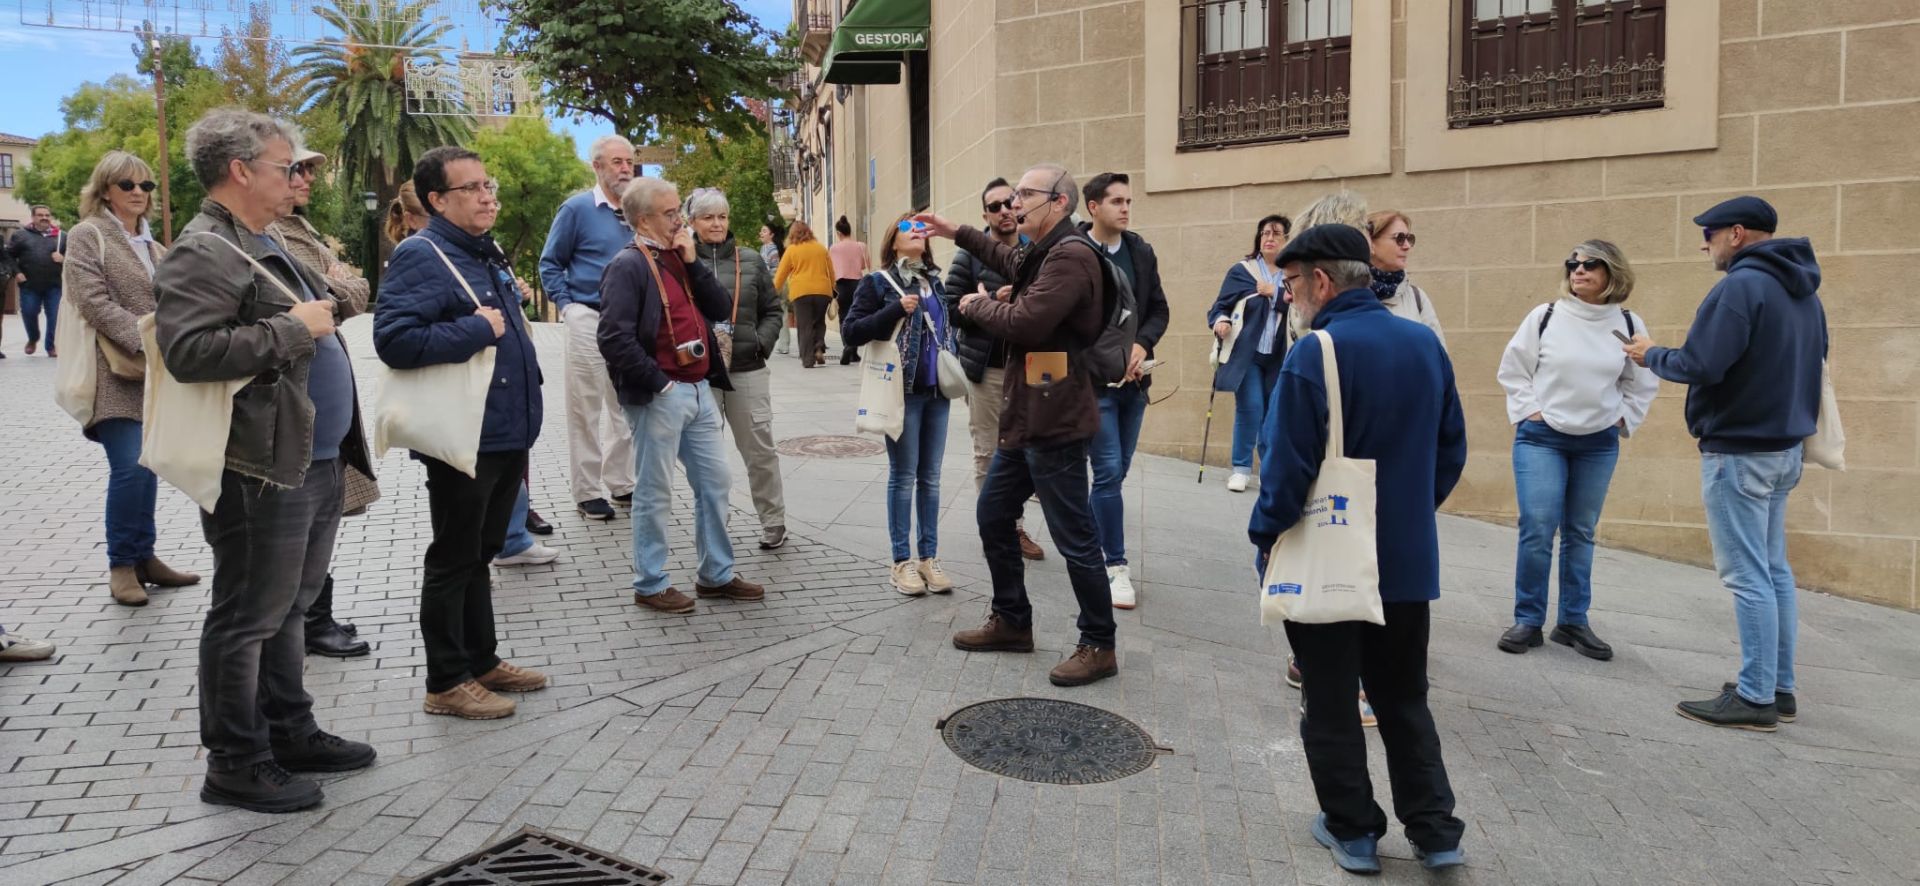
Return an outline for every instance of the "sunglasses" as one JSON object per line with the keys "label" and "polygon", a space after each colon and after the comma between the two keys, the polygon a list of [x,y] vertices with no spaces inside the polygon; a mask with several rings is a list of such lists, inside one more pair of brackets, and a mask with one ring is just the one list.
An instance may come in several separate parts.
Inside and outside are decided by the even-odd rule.
{"label": "sunglasses", "polygon": [[1711,242],[1715,234],[1720,228],[1702,227],[1701,230],[1703,237],[1703,241],[1707,242]]}
{"label": "sunglasses", "polygon": [[144,192],[150,193],[154,191],[158,185],[153,180],[142,181],[137,183],[130,179],[124,179],[117,182],[116,186],[124,192],[132,192],[137,188]]}
{"label": "sunglasses", "polygon": [[1409,248],[1413,247],[1417,241],[1416,237],[1413,233],[1407,232],[1401,232],[1392,235],[1391,239],[1399,246]]}
{"label": "sunglasses", "polygon": [[898,223],[897,228],[901,232],[923,233],[929,229],[927,223],[913,220],[903,220]]}
{"label": "sunglasses", "polygon": [[1569,257],[1564,264],[1567,274],[1571,274],[1578,267],[1590,272],[1595,271],[1605,266],[1605,262],[1599,259],[1577,260]]}
{"label": "sunglasses", "polygon": [[989,214],[996,214],[1005,209],[1011,208],[1012,200],[999,200],[984,203],[984,209]]}

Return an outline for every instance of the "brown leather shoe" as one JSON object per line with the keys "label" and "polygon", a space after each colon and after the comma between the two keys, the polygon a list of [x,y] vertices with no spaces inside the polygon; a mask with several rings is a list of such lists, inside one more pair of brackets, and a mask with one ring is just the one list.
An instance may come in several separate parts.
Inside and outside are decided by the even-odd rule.
{"label": "brown leather shoe", "polygon": [[723,598],[736,601],[749,602],[763,600],[766,591],[763,586],[745,581],[737,575],[725,585],[714,587],[695,584],[697,595],[702,598]]}
{"label": "brown leather shoe", "polygon": [[1031,627],[1017,628],[1004,621],[997,613],[990,612],[984,625],[978,629],[956,632],[951,639],[956,648],[969,651],[1033,652],[1034,646]]}
{"label": "brown leather shoe", "polygon": [[177,571],[157,558],[151,558],[133,567],[141,583],[164,587],[184,587],[196,584],[201,580],[198,574]]}
{"label": "brown leather shoe", "polygon": [[1071,656],[1050,671],[1049,678],[1052,684],[1063,687],[1084,685],[1117,675],[1118,671],[1115,649],[1103,649],[1086,645],[1079,645]]}
{"label": "brown leather shoe", "polygon": [[634,597],[635,605],[669,614],[683,614],[692,612],[696,605],[694,599],[671,587],[659,594],[648,596],[643,596],[636,593]]}
{"label": "brown leather shoe", "polygon": [[109,580],[109,588],[112,598],[121,605],[133,607],[145,606],[148,602],[148,596],[144,587],[137,574],[137,568],[130,566],[110,567]]}
{"label": "brown leather shoe", "polygon": [[1022,528],[1017,530],[1021,553],[1024,559],[1034,561],[1045,560],[1045,550],[1040,546]]}
{"label": "brown leather shoe", "polygon": [[480,685],[493,692],[527,692],[545,688],[548,684],[548,678],[542,673],[534,670],[523,668],[503,660],[494,669],[476,679]]}
{"label": "brown leather shoe", "polygon": [[432,715],[449,715],[472,720],[485,720],[505,718],[515,713],[516,707],[514,702],[494,694],[475,680],[469,680],[447,691],[427,694],[423,706],[425,713]]}

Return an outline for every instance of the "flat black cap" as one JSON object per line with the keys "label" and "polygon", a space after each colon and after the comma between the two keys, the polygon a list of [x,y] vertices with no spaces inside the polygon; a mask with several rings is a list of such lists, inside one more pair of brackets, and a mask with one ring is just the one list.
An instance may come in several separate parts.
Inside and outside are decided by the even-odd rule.
{"label": "flat black cap", "polygon": [[1753,230],[1771,233],[1776,231],[1778,218],[1776,210],[1765,200],[1751,195],[1743,195],[1719,203],[1693,219],[1694,224],[1707,228],[1723,228],[1737,225]]}
{"label": "flat black cap", "polygon": [[1276,265],[1284,266],[1291,263],[1331,260],[1349,260],[1365,263],[1371,262],[1371,250],[1367,236],[1359,229],[1348,224],[1318,224],[1304,230],[1290,240],[1276,259]]}

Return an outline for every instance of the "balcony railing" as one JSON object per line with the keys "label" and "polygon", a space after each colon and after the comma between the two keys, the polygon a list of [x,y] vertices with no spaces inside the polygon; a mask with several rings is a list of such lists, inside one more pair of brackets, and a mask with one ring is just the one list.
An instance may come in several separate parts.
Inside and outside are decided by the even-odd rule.
{"label": "balcony railing", "polygon": [[829,5],[821,0],[795,0],[795,22],[800,29],[801,36],[800,53],[808,63],[816,65],[820,64],[829,45],[834,27],[834,18]]}
{"label": "balcony railing", "polygon": [[1488,75],[1475,80],[1457,79],[1450,87],[1449,123],[1454,128],[1529,119],[1661,107],[1664,100],[1664,63],[1651,56],[1636,64],[1621,58],[1608,67],[1593,61],[1580,70],[1564,65],[1553,72],[1536,67],[1529,75],[1511,71],[1500,77]]}

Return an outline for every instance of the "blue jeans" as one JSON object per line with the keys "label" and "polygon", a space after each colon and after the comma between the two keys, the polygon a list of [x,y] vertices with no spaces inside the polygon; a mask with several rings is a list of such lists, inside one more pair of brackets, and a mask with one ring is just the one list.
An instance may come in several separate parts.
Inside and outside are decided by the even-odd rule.
{"label": "blue jeans", "polygon": [[56,341],[56,323],[62,292],[58,285],[42,291],[28,290],[24,286],[19,289],[20,314],[25,328],[29,344],[40,341],[40,319],[43,310],[45,315],[46,340],[50,345]]}
{"label": "blue jeans", "polygon": [[1723,583],[1732,591],[1743,656],[1736,689],[1747,702],[1772,705],[1776,693],[1795,691],[1793,664],[1797,635],[1797,608],[1795,580],[1786,555],[1786,509],[1789,496],[1802,474],[1802,446],[1781,452],[1741,454],[1702,453],[1702,494],[1717,571]]}
{"label": "blue jeans", "polygon": [[[905,398],[905,411],[902,431],[899,438],[885,440],[889,463],[887,514],[893,561],[897,563],[917,557],[924,559],[937,558],[937,523],[939,518],[941,465],[944,455],[951,402],[931,392],[908,392]],[[917,519],[919,529],[916,543],[910,547],[911,523]]]}
{"label": "blue jeans", "polygon": [[1123,485],[1136,450],[1148,401],[1146,392],[1137,384],[1125,384],[1118,388],[1102,388],[1099,392],[1100,426],[1089,448],[1092,476],[1090,506],[1097,537],[1104,552],[1105,565],[1126,565]]}
{"label": "blue jeans", "polygon": [[514,556],[529,550],[535,543],[535,537],[526,529],[526,519],[530,506],[529,491],[524,479],[521,484],[510,514],[504,543],[499,556],[506,557]]}
{"label": "blue jeans", "polygon": [[1560,599],[1558,625],[1587,626],[1595,532],[1618,457],[1618,428],[1611,428],[1589,435],[1565,435],[1541,421],[1523,421],[1516,429],[1512,458],[1519,509],[1519,537],[1515,576],[1515,623],[1542,628],[1547,610],[1553,539],[1557,530],[1560,537]]}
{"label": "blue jeans", "polygon": [[138,463],[142,440],[142,423],[130,419],[119,418],[102,420],[89,429],[92,437],[105,448],[110,467],[106,496],[105,521],[109,567],[134,566],[153,558],[156,531],[154,515],[157,495],[157,477]]}
{"label": "blue jeans", "polygon": [[1282,363],[1275,361],[1272,366],[1264,367],[1257,364],[1248,367],[1239,386],[1235,391],[1235,415],[1231,456],[1233,470],[1242,473],[1251,473],[1265,419],[1270,396],[1277,382]]}
{"label": "blue jeans", "polygon": [[730,479],[719,408],[707,381],[678,383],[643,406],[622,405],[635,441],[636,490],[632,512],[635,579],[632,585],[639,596],[659,595],[670,587],[667,535],[672,501],[673,461],[678,457],[693,494],[699,585],[715,588],[733,581],[734,557],[727,526]]}

